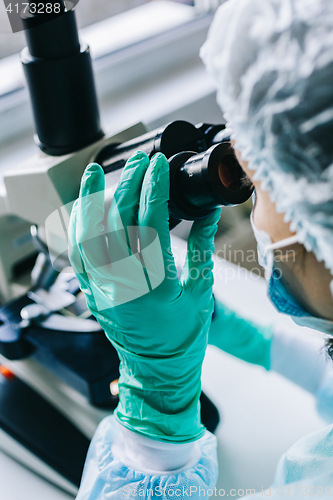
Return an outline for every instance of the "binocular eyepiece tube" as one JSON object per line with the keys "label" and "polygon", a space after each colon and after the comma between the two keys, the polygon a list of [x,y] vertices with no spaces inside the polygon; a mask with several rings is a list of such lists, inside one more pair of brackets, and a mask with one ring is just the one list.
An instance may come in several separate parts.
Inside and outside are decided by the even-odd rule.
{"label": "binocular eyepiece tube", "polygon": [[169,211],[172,219],[194,220],[206,217],[215,209],[222,206],[238,205],[244,202],[251,196],[252,190],[251,185],[240,166],[229,141],[212,146],[205,152],[197,154],[193,152],[183,152],[174,156],[169,160],[170,168],[170,194]]}
{"label": "binocular eyepiece tube", "polygon": [[207,217],[217,207],[237,205],[247,201],[252,194],[253,188],[237,160],[226,129],[224,125],[215,125],[203,124],[196,126],[184,121],[176,121],[157,131],[152,132],[123,144],[107,146],[96,156],[95,161],[101,165],[107,178],[113,176],[115,185],[119,180],[120,173],[126,162],[138,149],[147,153],[150,158],[157,152],[162,152],[167,157],[170,167],[170,193],[169,202],[170,230],[182,220],[194,220]]}

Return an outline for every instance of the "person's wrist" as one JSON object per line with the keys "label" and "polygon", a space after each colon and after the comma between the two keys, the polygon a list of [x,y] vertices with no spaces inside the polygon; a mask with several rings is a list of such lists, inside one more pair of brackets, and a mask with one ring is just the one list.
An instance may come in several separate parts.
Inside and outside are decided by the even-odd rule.
{"label": "person's wrist", "polygon": [[204,434],[205,429],[201,422],[200,402],[201,386],[200,378],[201,370],[198,368],[198,380],[193,380],[191,385],[181,389],[174,384],[168,388],[164,387],[163,389],[158,386],[159,380],[157,374],[152,374],[149,382],[151,385],[150,390],[142,387],[140,381],[128,375],[127,370],[125,374],[123,368],[119,382],[119,403],[114,413],[118,422],[126,428],[132,431],[154,439],[169,442],[190,442],[200,438]]}
{"label": "person's wrist", "polygon": [[197,441],[188,443],[173,443],[154,440],[125,428],[124,426],[117,422],[118,435],[112,446],[112,453],[114,457],[122,462],[126,466],[150,475],[169,474],[177,474],[194,466],[201,459],[201,453],[199,445]]}

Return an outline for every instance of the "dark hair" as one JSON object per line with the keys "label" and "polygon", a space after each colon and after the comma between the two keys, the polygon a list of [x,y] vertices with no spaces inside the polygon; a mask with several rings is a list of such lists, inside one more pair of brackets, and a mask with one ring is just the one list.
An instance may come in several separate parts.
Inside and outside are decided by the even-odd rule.
{"label": "dark hair", "polygon": [[333,337],[326,339],[326,347],[328,356],[333,360]]}

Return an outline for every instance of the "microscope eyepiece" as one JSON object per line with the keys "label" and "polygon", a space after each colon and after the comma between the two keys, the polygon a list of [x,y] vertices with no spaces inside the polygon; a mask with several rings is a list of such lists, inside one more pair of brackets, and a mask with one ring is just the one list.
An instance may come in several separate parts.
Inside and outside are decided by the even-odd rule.
{"label": "microscope eyepiece", "polygon": [[168,124],[163,127],[121,144],[112,144],[104,147],[93,160],[100,164],[106,174],[123,167],[128,159],[139,150],[143,151],[151,158],[155,153],[160,152],[169,158],[179,152],[194,149],[197,151],[205,150],[206,146],[203,133],[189,122],[178,120]]}
{"label": "microscope eyepiece", "polygon": [[180,153],[169,159],[170,169],[170,203],[169,207],[171,218],[178,219],[192,220],[207,217],[211,211],[220,206],[231,206],[245,202],[252,194],[253,188],[237,160],[230,142],[224,142],[213,146],[203,153],[187,152]]}
{"label": "microscope eyepiece", "polygon": [[185,121],[175,121],[158,130],[153,131],[122,144],[111,144],[104,147],[93,160],[101,165],[106,175],[106,182],[115,188],[120,178],[121,169],[125,166],[127,160],[139,150],[146,152],[150,159],[156,152],[161,152],[167,157],[170,167],[170,193],[169,200],[170,230],[182,220],[194,220],[207,217],[216,207],[237,205],[243,203],[251,196],[253,189],[252,185],[242,169],[236,157],[230,141],[230,132],[222,125],[216,125],[202,124],[197,126]]}
{"label": "microscope eyepiece", "polygon": [[220,180],[224,186],[228,189],[232,191],[239,191],[243,187],[244,183],[244,173],[241,168],[234,153],[226,156],[220,161],[218,168],[218,172]]}

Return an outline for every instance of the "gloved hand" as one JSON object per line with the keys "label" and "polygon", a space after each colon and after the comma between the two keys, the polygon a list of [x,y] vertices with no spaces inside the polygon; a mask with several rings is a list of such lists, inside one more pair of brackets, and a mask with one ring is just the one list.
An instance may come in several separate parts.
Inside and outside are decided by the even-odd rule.
{"label": "gloved hand", "polygon": [[[150,163],[146,154],[140,152],[128,160],[107,215],[104,208],[104,172],[98,164],[89,165],[82,178],[80,195],[73,207],[69,229],[69,256],[82,290],[86,296],[88,308],[98,321],[118,353],[120,359],[119,404],[115,412],[117,421],[130,430],[156,440],[184,443],[197,440],[206,432],[200,420],[199,398],[201,390],[201,368],[205,353],[213,308],[212,288],[213,282],[212,264],[213,242],[220,214],[219,210],[214,211],[208,218],[194,222],[188,242],[187,258],[180,282],[171,249],[168,221],[169,165],[164,156],[157,153]],[[138,238],[141,251],[137,250]]]}

